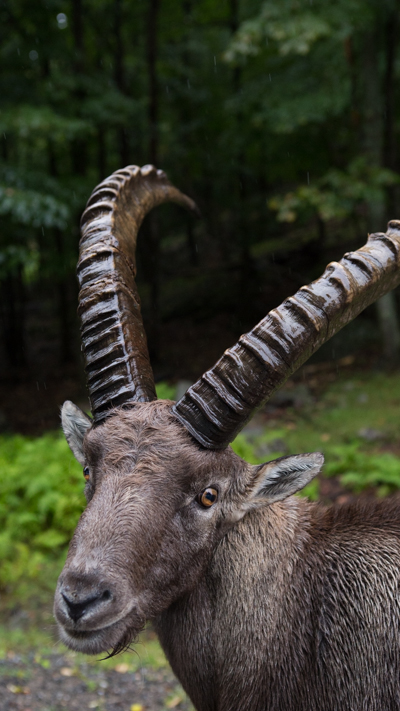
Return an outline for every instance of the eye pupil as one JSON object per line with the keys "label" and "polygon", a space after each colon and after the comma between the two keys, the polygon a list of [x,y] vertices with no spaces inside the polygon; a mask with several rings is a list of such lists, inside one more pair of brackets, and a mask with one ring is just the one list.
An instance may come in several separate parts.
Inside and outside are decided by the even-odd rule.
{"label": "eye pupil", "polygon": [[90,474],[89,467],[85,467],[83,470],[83,474],[86,481],[88,481],[90,477]]}
{"label": "eye pupil", "polygon": [[218,497],[218,493],[215,488],[209,487],[204,490],[200,495],[198,500],[200,504],[204,507],[208,508],[212,506],[216,501]]}

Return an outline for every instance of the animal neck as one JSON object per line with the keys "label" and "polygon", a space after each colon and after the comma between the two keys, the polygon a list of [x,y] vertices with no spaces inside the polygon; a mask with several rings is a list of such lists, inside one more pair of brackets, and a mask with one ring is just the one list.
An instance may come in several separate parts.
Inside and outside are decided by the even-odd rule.
{"label": "animal neck", "polygon": [[[218,697],[217,688],[222,695],[230,685],[225,681],[235,667],[235,688],[242,683],[247,686],[259,664],[265,667],[272,649],[271,669],[275,664],[277,639],[281,642],[283,609],[288,621],[293,616],[292,601],[287,591],[293,588],[293,580],[299,577],[298,569],[304,565],[305,551],[310,539],[309,533],[314,505],[303,499],[292,497],[283,502],[250,512],[221,539],[213,555],[205,574],[191,593],[175,603],[158,618],[156,628],[162,645],[174,671],[197,708],[203,711],[212,711],[222,706],[213,704]],[[228,659],[231,671],[226,666]]]}

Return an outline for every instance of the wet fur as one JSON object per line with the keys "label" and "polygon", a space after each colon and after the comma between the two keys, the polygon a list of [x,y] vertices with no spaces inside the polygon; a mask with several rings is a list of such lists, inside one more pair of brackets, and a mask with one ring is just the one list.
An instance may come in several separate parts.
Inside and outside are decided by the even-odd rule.
{"label": "wet fur", "polygon": [[218,545],[206,574],[192,594],[177,602],[157,619],[157,630],[172,667],[200,711],[230,711],[237,708],[243,711],[379,711],[400,708],[399,649],[400,598],[399,593],[400,541],[399,507],[389,502],[327,509],[304,501],[290,499],[267,510],[250,512]]}
{"label": "wet fur", "polygon": [[[68,575],[69,565],[85,570],[85,552],[101,549],[104,557],[92,563],[121,586],[123,601],[135,590],[144,590],[130,624],[128,615],[124,632],[109,644],[119,650],[137,635],[140,616],[153,619],[170,664],[199,711],[385,711],[400,709],[399,618],[400,520],[398,504],[387,501],[327,508],[297,497],[249,511],[236,523],[234,511],[244,504],[252,486],[248,466],[230,451],[216,452],[204,451],[171,416],[164,403],[150,403],[125,412],[117,410],[104,427],[89,429],[84,442],[85,456],[96,480],[93,492],[88,490],[89,505],[76,531],[63,575]],[[204,540],[198,542],[190,527],[183,533],[189,540],[180,539],[182,518],[178,503],[172,508],[170,486],[194,495],[215,470],[224,489],[223,510],[214,529],[204,525]],[[145,521],[154,513],[164,539]],[[136,526],[135,516],[142,517],[134,536],[126,533]],[[129,569],[124,558],[136,548]],[[132,508],[133,486],[139,497]],[[154,560],[149,558],[148,547],[152,547]],[[171,514],[178,523],[168,523]],[[141,569],[149,571],[143,580]],[[176,566],[176,577],[170,572]]]}

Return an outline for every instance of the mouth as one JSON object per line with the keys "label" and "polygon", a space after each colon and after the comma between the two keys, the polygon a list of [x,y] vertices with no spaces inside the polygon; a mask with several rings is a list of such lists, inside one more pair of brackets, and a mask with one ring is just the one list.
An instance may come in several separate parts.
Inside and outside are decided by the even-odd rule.
{"label": "mouth", "polygon": [[135,625],[134,628],[127,624],[126,618],[107,626],[97,629],[91,630],[87,630],[67,628],[59,623],[58,626],[60,639],[66,646],[74,651],[90,655],[95,655],[106,652],[112,657],[127,648],[143,628],[144,625]]}
{"label": "mouth", "polygon": [[111,629],[104,628],[99,630],[94,630],[88,631],[67,629],[59,625],[59,633],[61,641],[69,648],[77,652],[81,652],[85,654],[95,655],[106,651],[113,647],[111,639],[109,643]]}
{"label": "mouth", "polygon": [[92,630],[88,631],[82,630],[73,630],[62,628],[64,633],[68,635],[68,637],[78,641],[83,639],[83,641],[88,640],[95,639],[99,634],[103,630]]}

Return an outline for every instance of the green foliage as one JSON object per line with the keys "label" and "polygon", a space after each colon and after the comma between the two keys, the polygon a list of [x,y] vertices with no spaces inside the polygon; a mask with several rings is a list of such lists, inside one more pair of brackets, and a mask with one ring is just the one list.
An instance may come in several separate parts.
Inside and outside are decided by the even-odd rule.
{"label": "green foliage", "polygon": [[[149,239],[140,245],[138,280],[153,283],[151,288],[142,289],[145,321],[148,313],[163,320],[205,311],[204,303],[213,303],[212,313],[235,313],[244,293],[249,316],[264,314],[276,299],[276,285],[265,277],[265,264],[279,251],[276,278],[279,283],[292,268],[299,286],[310,272],[305,254],[293,264],[281,259],[305,251],[317,216],[329,225],[330,234],[321,249],[324,253],[339,241],[362,240],[368,228],[367,211],[371,204],[384,204],[390,194],[393,203],[396,163],[388,142],[398,143],[399,63],[389,64],[396,51],[389,29],[397,8],[394,0],[379,3],[366,0],[320,0],[314,3],[285,0],[166,2],[155,4],[109,0],[61,8],[58,1],[48,4],[16,0],[1,6],[0,137],[3,161],[0,170],[0,281],[7,280],[8,293],[16,293],[18,311],[24,314],[23,289],[17,290],[22,273],[25,283],[40,279],[44,298],[56,295],[60,315],[67,300],[70,313],[59,321],[65,341],[75,307],[71,297],[79,238],[79,217],[94,186],[123,164],[157,162],[174,181],[197,200],[205,218],[194,226],[179,210],[159,211],[160,252],[157,269]],[[364,142],[371,115],[377,114],[379,126],[370,142],[381,156],[392,153],[390,173],[381,158],[373,166]],[[377,69],[376,99],[367,107],[371,77],[365,78],[366,55]],[[299,217],[308,236],[285,233]],[[157,48],[153,66],[148,46]]]}
{"label": "green foliage", "polygon": [[72,455],[64,438],[57,434],[48,434],[40,438],[32,439],[16,436],[0,438],[0,470],[2,474],[0,482],[0,588],[28,592],[32,581],[45,587],[54,583],[54,561],[59,561],[65,551],[84,505],[82,472]]}
{"label": "green foliage", "polygon": [[175,396],[176,388],[165,381],[162,381],[156,384],[156,389],[157,397],[160,399],[175,400]]}
{"label": "green foliage", "polygon": [[[244,433],[239,434],[232,444],[232,449],[243,459],[251,464],[260,464],[266,462],[271,461],[287,454],[286,443],[288,431],[284,428],[274,429],[267,429],[260,434],[254,437],[250,437]],[[314,479],[298,494],[304,496],[313,501],[319,500],[319,484],[318,480]]]}
{"label": "green foliage", "polygon": [[316,213],[324,222],[334,219],[348,218],[359,209],[372,203],[384,201],[385,188],[392,186],[400,182],[400,177],[391,170],[370,166],[365,158],[359,157],[350,163],[346,171],[331,169],[313,185],[301,185],[294,191],[270,199],[268,204],[271,210],[277,210],[277,220],[281,222],[293,222],[300,216],[307,217]]}
{"label": "green foliage", "polygon": [[[361,151],[358,127],[353,130],[348,121],[355,100],[354,76],[364,35],[379,26],[382,30],[379,62],[384,66],[384,28],[395,5],[389,0],[383,8],[366,0],[322,1],[311,5],[290,0],[240,2],[236,11],[232,3],[206,0],[190,5],[170,0],[162,5],[155,21],[158,52],[156,59],[157,121],[157,150],[161,164],[179,182],[183,173],[191,189],[207,202],[206,214],[213,212],[208,228],[222,247],[228,237],[233,260],[243,237],[236,213],[253,214],[252,242],[265,234],[265,199],[275,192],[281,181],[303,182],[306,170],[319,179],[333,166],[342,171]],[[56,4],[48,8],[21,0],[3,5],[1,18],[4,31],[0,85],[3,99],[0,120],[4,164],[28,176],[13,195],[2,194],[3,214],[11,215],[15,224],[30,225],[32,238],[40,225],[62,229],[68,242],[77,245],[72,229],[94,184],[123,162],[148,162],[151,133],[148,54],[146,48],[151,27],[146,3],[121,3],[120,12],[111,0],[77,9],[73,22],[67,7],[65,25],[58,23]],[[33,189],[28,174],[35,168],[38,178]],[[276,140],[276,135],[295,135],[295,141]],[[13,185],[1,180],[3,194]],[[253,189],[257,180],[269,188]],[[303,198],[313,203],[317,198],[311,194]],[[239,188],[244,179],[248,185],[244,191]],[[7,230],[7,240],[12,240],[12,232]],[[335,131],[329,121],[335,117]],[[51,174],[54,186],[47,184]],[[80,27],[79,38],[73,27]],[[210,172],[213,179],[210,197]]]}
{"label": "green foliage", "polygon": [[310,501],[317,501],[320,496],[320,489],[319,480],[315,478],[296,495],[307,497]]}
{"label": "green foliage", "polygon": [[51,106],[36,106],[20,104],[5,110],[0,113],[0,132],[6,134],[10,132],[16,135],[19,139],[31,141],[39,137],[46,140],[50,135],[54,141],[58,142],[72,139],[89,131],[91,127],[89,123],[81,119],[71,118],[57,114]]}
{"label": "green foliage", "polygon": [[331,29],[327,21],[309,8],[303,9],[300,4],[287,1],[279,3],[273,2],[263,2],[259,16],[244,22],[234,38],[225,54],[226,61],[232,62],[242,57],[249,57],[257,55],[268,47],[270,42],[275,43],[279,54],[285,56],[290,54],[299,55],[304,55],[308,53],[315,42],[330,35]]}
{"label": "green foliage", "polygon": [[251,57],[270,50],[270,43],[273,43],[272,51],[277,50],[280,55],[304,55],[309,53],[316,43],[329,38],[336,43],[341,42],[358,30],[365,30],[374,18],[373,6],[366,0],[339,0],[334,3],[324,0],[314,4],[307,4],[290,0],[282,0],[278,2],[267,0],[261,4],[258,14],[244,21],[231,42],[226,54],[227,61],[237,60],[241,57]]}
{"label": "green foliage", "polygon": [[68,206],[58,200],[50,195],[27,189],[21,190],[15,188],[0,184],[0,215],[6,215],[11,217],[15,222],[33,227],[56,227],[60,229],[65,229],[70,213]]}
{"label": "green foliage", "polygon": [[[388,376],[378,374],[341,380],[329,387],[318,402],[303,406],[300,411],[288,410],[287,422],[282,421],[278,430],[274,421],[261,432],[254,435],[246,430],[239,435],[233,444],[235,452],[247,461],[255,464],[270,460],[279,456],[309,451],[323,451],[325,459],[322,477],[337,477],[344,488],[356,494],[369,489],[383,497],[400,489],[400,455],[381,449],[398,449],[398,410],[400,402],[400,377],[398,373]],[[319,498],[320,483],[316,478],[300,493],[315,501]]]}
{"label": "green foliage", "polygon": [[258,464],[273,460],[285,454],[285,444],[283,439],[286,433],[285,429],[275,429],[267,430],[262,433],[252,437],[242,433],[238,435],[232,444],[232,449],[243,459],[252,464]]}
{"label": "green foliage", "polygon": [[[325,477],[337,476],[343,486],[355,494],[359,494],[368,489],[374,490],[380,496],[386,496],[400,489],[400,457],[386,452],[376,454],[366,450],[365,445],[360,439],[352,442],[324,446],[325,454],[325,462],[323,473]],[[250,441],[244,433],[238,436],[232,446],[236,453],[251,464],[257,464],[275,459],[287,452],[268,450],[268,446],[277,436],[285,438],[285,442],[290,441],[290,431],[280,430],[271,430]],[[319,500],[320,488],[318,479],[314,479],[299,493],[313,501]],[[303,446],[306,450],[311,449],[306,439]]]}
{"label": "green foliage", "polygon": [[344,444],[329,449],[329,458],[325,467],[326,476],[339,475],[341,483],[352,491],[357,494],[368,488],[375,488],[379,496],[385,496],[400,488],[400,458],[386,452],[379,454],[363,451],[359,442]]}
{"label": "green foliage", "polygon": [[[232,39],[223,57],[231,66],[240,65],[251,77],[258,90],[250,100],[250,105],[258,123],[268,126],[273,133],[286,134],[297,133],[297,141],[302,142],[301,134],[302,128],[308,125],[327,125],[331,117],[341,117],[351,101],[351,80],[345,54],[342,49],[344,41],[353,35],[356,27],[365,30],[373,16],[364,1],[330,3],[320,2],[311,6],[289,0],[274,2],[268,0],[257,7],[255,14],[249,19],[245,19]],[[310,156],[307,150],[303,152],[297,142],[295,153],[281,153],[277,159],[285,164],[285,171],[288,176],[289,160],[302,152],[310,168]],[[309,133],[315,152],[318,140],[315,132]],[[324,160],[323,151],[318,156]],[[317,174],[321,173],[321,162]]]}
{"label": "green foliage", "polygon": [[28,283],[35,280],[39,270],[39,252],[37,244],[34,241],[25,246],[19,245],[7,245],[4,249],[0,249],[0,279],[4,278],[8,275],[17,272],[19,268],[22,268],[25,282]]}

